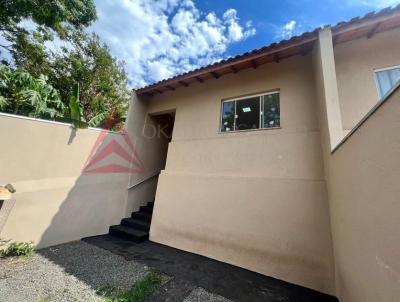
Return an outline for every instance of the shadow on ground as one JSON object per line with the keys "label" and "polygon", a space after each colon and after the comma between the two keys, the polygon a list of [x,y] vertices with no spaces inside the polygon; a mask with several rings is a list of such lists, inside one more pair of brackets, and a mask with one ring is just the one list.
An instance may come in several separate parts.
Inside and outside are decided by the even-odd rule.
{"label": "shadow on ground", "polygon": [[237,302],[256,302],[260,301],[267,302],[283,301],[288,302],[337,302],[337,298],[319,292],[256,273],[231,265],[163,245],[148,241],[138,244],[105,235],[85,238],[84,241],[107,250],[123,257],[127,260],[141,263],[172,277],[171,281],[153,297],[150,301],[182,301],[195,287],[201,287],[211,293],[217,294]]}

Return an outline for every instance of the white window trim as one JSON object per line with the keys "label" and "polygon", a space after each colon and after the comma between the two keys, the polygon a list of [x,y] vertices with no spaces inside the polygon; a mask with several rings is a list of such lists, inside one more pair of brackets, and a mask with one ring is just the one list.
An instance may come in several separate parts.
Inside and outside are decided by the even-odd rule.
{"label": "white window trim", "polygon": [[391,66],[382,68],[373,69],[374,74],[374,78],[376,89],[377,94],[378,98],[378,101],[381,101],[384,97],[386,95],[379,96],[380,89],[378,83],[377,73],[390,70],[396,69],[400,69],[400,65],[393,65],[395,66]]}
{"label": "white window trim", "polygon": [[389,70],[396,69],[400,68],[400,65],[397,65],[393,66],[381,68],[374,69],[374,73],[381,72],[381,71],[385,71]]}
{"label": "white window trim", "polygon": [[[220,116],[220,120],[218,128],[219,128],[218,133],[222,134],[233,133],[243,132],[256,131],[264,130],[281,129],[281,126],[264,128],[265,127],[260,127],[262,126],[262,122],[261,115],[263,113],[264,107],[263,109],[264,104],[263,99],[264,101],[264,96],[278,93],[279,95],[279,102],[280,100],[280,92],[281,92],[278,88],[278,90],[271,91],[255,94],[248,95],[240,97],[225,99],[223,99],[221,103]],[[260,97],[260,110],[259,127],[260,128],[256,129],[236,130],[236,105],[234,106],[235,112],[235,116],[234,120],[233,131],[222,131],[222,129],[223,107],[224,103],[229,102],[236,101],[234,102],[239,101],[245,99],[252,98],[255,97]]]}

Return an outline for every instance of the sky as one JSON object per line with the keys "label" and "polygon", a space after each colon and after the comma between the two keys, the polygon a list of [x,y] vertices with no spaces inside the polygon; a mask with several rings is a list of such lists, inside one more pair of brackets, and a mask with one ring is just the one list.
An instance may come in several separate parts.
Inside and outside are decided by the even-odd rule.
{"label": "sky", "polygon": [[[164,79],[270,44],[314,29],[323,25],[332,24],[342,21],[390,6],[399,4],[400,0],[294,0],[172,0],[95,0],[98,18],[86,31],[96,32],[109,47],[113,56],[124,62],[131,88],[139,88]],[[53,47],[58,43],[53,43],[49,45]]]}
{"label": "sky", "polygon": [[318,1],[306,0],[289,1],[285,0],[154,0],[95,0],[98,19],[89,29],[98,33],[103,41],[108,44],[114,56],[125,62],[131,88],[139,88],[147,85],[244,52],[311,30],[322,25],[332,24],[389,6],[394,6],[400,2],[393,0],[325,0]]}

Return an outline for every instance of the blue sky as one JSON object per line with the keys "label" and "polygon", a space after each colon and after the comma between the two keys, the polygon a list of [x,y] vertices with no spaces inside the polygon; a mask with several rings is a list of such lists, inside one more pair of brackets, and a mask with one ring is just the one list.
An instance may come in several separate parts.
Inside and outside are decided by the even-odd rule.
{"label": "blue sky", "polygon": [[232,0],[228,1],[218,0],[123,0],[115,1],[95,0],[98,14],[98,19],[88,31],[96,31],[109,46],[114,56],[125,62],[129,78],[129,83],[132,88],[138,88],[217,61],[232,56],[290,37],[326,24],[334,24],[340,21],[363,15],[368,12],[398,4],[400,0],[327,0],[323,1],[301,0],[294,1],[282,0]]}
{"label": "blue sky", "polygon": [[251,21],[256,30],[256,34],[238,43],[234,43],[228,48],[227,55],[233,55],[242,53],[252,49],[261,47],[275,41],[284,38],[280,34],[282,27],[291,21],[295,21],[295,25],[292,34],[296,35],[306,31],[312,30],[324,24],[334,24],[340,21],[348,20],[354,17],[363,15],[369,12],[400,3],[400,1],[388,0],[364,0],[359,1],[355,0],[323,0],[319,1],[311,0],[300,0],[296,1],[280,0],[276,1],[266,0],[231,0],[229,1],[208,0],[204,1],[195,1],[197,7],[202,11],[213,11],[220,15],[229,8],[233,8],[237,10],[239,18],[243,22]]}

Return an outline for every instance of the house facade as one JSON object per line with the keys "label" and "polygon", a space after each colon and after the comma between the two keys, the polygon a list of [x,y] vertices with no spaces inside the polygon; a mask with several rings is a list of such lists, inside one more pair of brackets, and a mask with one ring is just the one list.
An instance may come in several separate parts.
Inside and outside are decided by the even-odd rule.
{"label": "house facade", "polygon": [[[216,259],[271,276],[338,296],[344,301],[394,301],[394,293],[399,294],[398,280],[384,281],[375,275],[383,268],[376,263],[380,253],[386,254],[395,271],[400,268],[398,254],[399,244],[392,241],[399,233],[391,207],[380,207],[375,203],[379,200],[395,196],[399,190],[393,187],[384,192],[379,186],[370,185],[368,194],[378,199],[369,203],[358,182],[368,186],[374,173],[368,162],[360,163],[358,174],[349,179],[353,166],[366,150],[351,151],[339,164],[335,160],[365,126],[365,116],[376,109],[395,85],[400,78],[400,16],[397,8],[311,32],[298,37],[137,90],[131,106],[131,116],[140,115],[143,119],[135,125],[128,125],[130,132],[138,136],[145,135],[148,123],[153,125],[160,116],[169,115],[174,119],[172,136],[167,151],[148,154],[144,159],[146,163],[159,162],[152,168],[161,170],[156,190],[154,211],[150,233],[151,240]],[[394,223],[386,231],[366,239],[372,223],[378,229],[385,223]],[[381,157],[393,155],[394,150],[400,151],[397,137],[390,146],[391,150],[381,150]],[[377,236],[389,245],[377,247]],[[374,217],[374,208],[386,214]],[[366,142],[372,145],[379,142],[377,138]],[[399,167],[399,162],[392,157],[393,166]],[[365,204],[359,200],[358,194],[364,198]],[[367,249],[371,255],[364,257]],[[351,193],[351,186],[358,189]],[[389,166],[387,173],[393,173]]]}
{"label": "house facade", "polygon": [[[136,90],[131,101],[125,128],[130,139],[120,133],[102,132],[97,129],[73,130],[70,125],[0,114],[0,133],[5,142],[13,142],[12,148],[0,148],[1,183],[13,183],[17,190],[15,204],[0,204],[0,237],[21,241],[33,240],[39,248],[106,233],[109,227],[154,199],[154,208],[149,232],[150,240],[215,259],[336,296],[343,302],[397,301],[400,296],[400,200],[400,151],[400,8],[396,7],[323,28]],[[95,173],[84,173],[92,155],[99,160],[93,165]],[[145,171],[136,171],[127,165],[139,160]],[[137,159],[129,160],[122,149],[133,150]],[[118,169],[105,172],[111,166]],[[105,156],[105,149],[113,151]]]}

